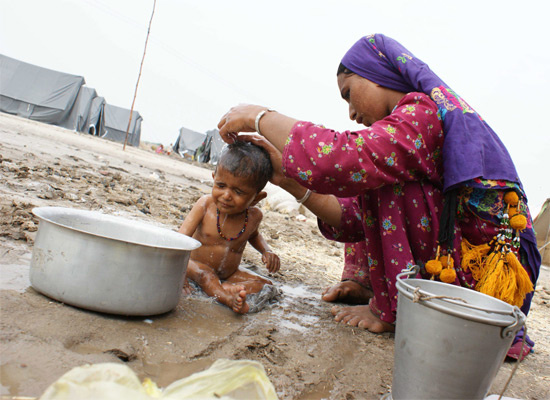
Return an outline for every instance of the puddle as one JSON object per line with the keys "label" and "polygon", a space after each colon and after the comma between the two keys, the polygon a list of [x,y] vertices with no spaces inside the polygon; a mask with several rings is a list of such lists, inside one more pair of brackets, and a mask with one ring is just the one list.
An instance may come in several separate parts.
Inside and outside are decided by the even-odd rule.
{"label": "puddle", "polygon": [[30,285],[29,274],[30,264],[0,264],[0,290],[13,290],[21,293],[25,292]]}
{"label": "puddle", "polygon": [[320,308],[319,299],[319,294],[311,291],[303,286],[298,286],[282,285],[283,297],[281,303],[281,307],[273,311],[273,315],[277,321],[277,325],[283,328],[299,332],[304,332],[313,327],[321,318],[317,315],[312,315],[311,312],[314,312]]}
{"label": "puddle", "polygon": [[303,286],[292,286],[284,284],[281,287],[281,288],[285,296],[287,296],[295,298],[309,298],[316,299],[317,301],[318,295],[318,294],[310,291]]}
{"label": "puddle", "polygon": [[0,395],[13,395],[19,393],[20,383],[28,379],[28,371],[20,366],[10,363],[0,365],[0,375],[1,379],[0,388]]}
{"label": "puddle", "polygon": [[281,319],[278,326],[281,328],[284,328],[301,332],[305,332],[308,328],[308,327],[302,325],[282,318]]}
{"label": "puddle", "polygon": [[323,383],[325,384],[319,385],[308,392],[300,396],[295,400],[322,400],[329,399],[331,395],[331,391],[333,388],[330,383]]}

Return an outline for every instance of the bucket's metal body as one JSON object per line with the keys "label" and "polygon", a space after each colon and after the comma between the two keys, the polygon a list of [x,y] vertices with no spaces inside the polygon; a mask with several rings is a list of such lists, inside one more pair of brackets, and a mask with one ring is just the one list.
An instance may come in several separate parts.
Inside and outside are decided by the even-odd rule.
{"label": "bucket's metal body", "polygon": [[95,311],[126,315],[152,315],[167,312],[174,308],[179,300],[191,250],[200,247],[199,241],[173,231],[148,224],[96,212],[57,207],[34,208],[33,213],[41,220],[34,245],[30,271],[30,279],[32,287],[47,296],[65,303]]}
{"label": "bucket's metal body", "polygon": [[[391,393],[392,399],[484,399],[503,361],[515,335],[525,322],[525,316],[519,309],[497,299],[469,289],[434,281],[418,279],[401,279],[407,276],[415,276],[418,269],[398,274],[396,285],[399,293],[398,299],[393,378]],[[437,299],[432,296],[442,296],[447,297]],[[454,300],[449,298],[458,298],[466,301]]]}

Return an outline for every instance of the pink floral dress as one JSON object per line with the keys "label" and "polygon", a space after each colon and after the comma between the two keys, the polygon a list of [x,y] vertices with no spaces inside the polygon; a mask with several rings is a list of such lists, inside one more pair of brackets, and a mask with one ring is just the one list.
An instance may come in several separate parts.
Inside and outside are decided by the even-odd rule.
{"label": "pink floral dress", "polygon": [[[397,304],[396,276],[403,269],[415,264],[422,266],[434,256],[436,251],[439,220],[443,200],[442,187],[442,149],[444,137],[441,121],[436,104],[424,93],[409,93],[402,98],[390,115],[364,130],[339,132],[308,122],[297,122],[292,129],[283,152],[283,173],[318,193],[336,195],[342,208],[341,228],[336,229],[319,221],[319,227],[325,237],[346,243],[346,263],[342,279],[350,279],[373,289],[374,295],[371,308],[384,321],[394,323]],[[468,222],[463,235],[473,244],[481,244],[495,235],[499,222],[481,219],[467,207],[463,207],[455,229],[455,249],[459,249],[462,237],[461,222]],[[470,274],[460,269],[459,254],[457,250],[453,254],[457,275],[456,284],[471,288],[476,284]]]}

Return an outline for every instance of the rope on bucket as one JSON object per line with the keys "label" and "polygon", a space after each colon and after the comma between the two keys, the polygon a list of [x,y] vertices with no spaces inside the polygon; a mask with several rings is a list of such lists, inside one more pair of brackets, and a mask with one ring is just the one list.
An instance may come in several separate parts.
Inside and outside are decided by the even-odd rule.
{"label": "rope on bucket", "polygon": [[524,327],[524,331],[522,340],[522,344],[520,350],[519,356],[516,362],[511,374],[506,383],[497,400],[501,400],[510,383],[518,368],[520,363],[524,357],[523,356],[524,345],[525,345],[527,334],[527,326],[525,323]]}
{"label": "rope on bucket", "polygon": [[413,303],[417,303],[421,301],[425,301],[433,299],[448,299],[460,301],[464,303],[468,303],[465,300],[461,298],[442,295],[427,295],[420,292],[420,287],[416,287],[413,292]]}

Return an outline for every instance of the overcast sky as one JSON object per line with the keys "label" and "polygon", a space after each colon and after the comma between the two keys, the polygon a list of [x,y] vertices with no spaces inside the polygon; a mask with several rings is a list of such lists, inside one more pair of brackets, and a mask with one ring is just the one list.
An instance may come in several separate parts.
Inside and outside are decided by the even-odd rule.
{"label": "overcast sky", "polygon": [[[550,7],[548,1],[459,1],[281,0],[273,1],[251,0],[157,0],[149,41],[135,107],[143,117],[142,140],[167,144],[175,142],[180,126],[200,132],[215,128],[220,118],[230,107],[239,103],[254,103],[272,107],[295,118],[321,123],[336,130],[354,129],[358,126],[349,120],[347,104],[339,97],[335,74],[339,61],[348,48],[361,36],[378,32],[394,37],[425,62],[493,127],[510,151],[525,187],[534,217],[550,193],[550,137],[548,97],[550,90],[550,30],[548,22]],[[130,109],[154,0],[0,0],[0,53],[33,64],[85,77],[88,86],[92,87],[111,104]]]}

